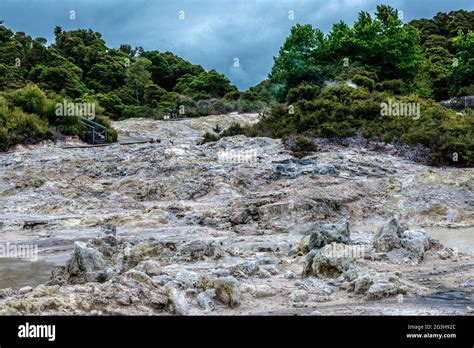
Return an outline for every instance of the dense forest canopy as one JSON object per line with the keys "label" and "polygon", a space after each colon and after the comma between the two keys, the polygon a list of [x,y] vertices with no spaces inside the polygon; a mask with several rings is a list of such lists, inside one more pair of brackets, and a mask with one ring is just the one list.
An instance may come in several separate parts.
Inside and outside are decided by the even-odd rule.
{"label": "dense forest canopy", "polygon": [[[234,111],[260,111],[268,107],[271,111],[260,123],[248,129],[234,128],[220,135],[240,133],[278,137],[297,134],[306,136],[343,137],[361,134],[366,138],[413,145],[420,144],[430,150],[428,159],[431,164],[474,165],[472,111],[466,111],[463,117],[438,105],[437,101],[474,94],[474,13],[461,10],[437,14],[433,19],[420,19],[403,24],[396,9],[381,4],[374,15],[362,11],[352,26],[342,22],[336,23],[327,35],[310,24],[296,24],[281,47],[267,80],[245,92],[239,92],[225,76],[214,70],[208,71],[169,52],[150,51],[124,44],[117,48],[108,48],[100,33],[84,29],[65,31],[58,27],[54,29],[55,41],[48,46],[45,38],[33,38],[23,32],[14,32],[0,23],[0,150],[18,143],[31,143],[64,135],[84,135],[84,129],[78,117],[62,117],[55,114],[55,105],[68,101],[76,103],[95,103],[95,120],[109,127],[109,142],[117,139],[109,121],[134,117],[161,118],[171,110],[179,109],[183,116],[191,117]],[[421,104],[422,118],[381,117],[381,105],[388,100]],[[217,139],[219,134],[206,136],[211,140]]]}

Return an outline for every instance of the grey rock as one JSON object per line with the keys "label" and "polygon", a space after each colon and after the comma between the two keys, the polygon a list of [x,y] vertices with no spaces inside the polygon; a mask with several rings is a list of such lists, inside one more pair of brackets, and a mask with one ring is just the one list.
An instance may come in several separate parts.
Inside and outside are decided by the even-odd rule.
{"label": "grey rock", "polygon": [[295,303],[303,303],[307,301],[309,297],[308,292],[304,290],[295,290],[291,292],[289,296],[290,303],[294,304]]}
{"label": "grey rock", "polygon": [[272,275],[276,275],[280,273],[280,272],[277,266],[273,264],[268,264],[270,265],[263,265],[259,268],[263,271],[266,271]]}
{"label": "grey rock", "polygon": [[474,279],[470,279],[466,281],[460,286],[465,287],[474,287]]}
{"label": "grey rock", "polygon": [[143,272],[136,270],[129,270],[131,271],[127,271],[125,274],[127,277],[139,282],[147,284],[153,285],[153,281],[151,277],[150,277],[144,272]]}
{"label": "grey rock", "polygon": [[0,299],[2,299],[10,297],[15,295],[15,291],[11,288],[3,288],[5,289],[0,289]]}
{"label": "grey rock", "polygon": [[73,274],[77,274],[81,272],[90,272],[101,269],[105,264],[103,256],[97,249],[90,247],[87,243],[76,241],[74,245],[74,251],[72,257],[67,266],[68,273]]}
{"label": "grey rock", "polygon": [[212,242],[205,241],[199,240],[189,242],[185,243],[179,250],[182,255],[186,257],[189,261],[202,260],[206,257],[219,258],[222,256],[222,251]]}
{"label": "grey rock", "polygon": [[21,288],[20,288],[18,292],[19,292],[19,294],[23,295],[29,293],[31,293],[33,290],[34,289],[30,286],[26,286]]}
{"label": "grey rock", "polygon": [[354,291],[357,294],[366,294],[370,288],[373,284],[374,281],[373,278],[368,275],[363,275],[358,278],[355,282]]}
{"label": "grey rock", "polygon": [[308,235],[289,253],[294,254],[301,252],[307,254],[310,250],[323,247],[334,242],[336,243],[349,244],[351,243],[349,227],[349,223],[345,218],[335,223],[330,224],[322,222],[311,223],[296,227],[296,232]]}
{"label": "grey rock", "polygon": [[375,235],[374,240],[374,245],[375,249],[379,252],[387,252],[392,250],[396,248],[401,248],[401,243],[400,239],[402,235],[401,234],[401,229],[399,224],[396,219],[392,219],[386,223],[386,224],[379,228]]}
{"label": "grey rock", "polygon": [[171,276],[167,275],[161,275],[157,276],[153,276],[152,279],[155,283],[162,286],[169,282],[174,280],[175,278]]}
{"label": "grey rock", "polygon": [[429,250],[433,245],[433,241],[429,235],[423,230],[412,230],[406,231],[402,234],[401,242],[401,246],[410,252],[412,257],[411,258],[419,261],[423,258],[425,251]]}
{"label": "grey rock", "polygon": [[459,255],[459,253],[457,249],[448,247],[445,247],[440,250],[437,253],[440,258],[444,260],[449,259],[456,259]]}
{"label": "grey rock", "polygon": [[334,288],[330,285],[323,279],[319,278],[305,278],[300,281],[294,283],[296,285],[312,294],[321,295],[328,295],[333,293],[334,292]]}
{"label": "grey rock", "polygon": [[377,300],[399,294],[405,294],[408,288],[401,280],[399,277],[392,273],[367,273],[359,276],[356,280],[354,286],[354,293],[362,295],[366,295],[367,299],[372,300]]}
{"label": "grey rock", "polygon": [[67,276],[67,281],[71,283],[98,282],[102,282],[108,280],[108,275],[105,269],[107,264],[102,253],[87,243],[76,241],[74,247],[73,253],[70,259],[67,263],[65,269]]}
{"label": "grey rock", "polygon": [[216,296],[216,290],[214,289],[206,289],[208,290],[202,292],[197,295],[197,302],[206,312],[213,311],[215,308],[215,304],[213,300]]}
{"label": "grey rock", "polygon": [[186,315],[188,312],[188,306],[187,301],[183,292],[175,288],[170,288],[169,293],[169,298],[171,306],[173,313],[180,315]]}
{"label": "grey rock", "polygon": [[256,298],[258,298],[271,297],[276,295],[276,290],[273,288],[265,284],[261,284],[254,286],[251,290],[251,294]]}
{"label": "grey rock", "polygon": [[101,226],[102,231],[106,234],[110,234],[111,235],[116,236],[117,230],[117,229],[116,225],[110,224],[105,224]]}
{"label": "grey rock", "polygon": [[355,259],[357,255],[355,248],[344,244],[333,243],[318,250],[313,250],[306,256],[306,264],[303,275],[312,275],[324,277],[335,278],[339,277],[344,272],[348,270]]}
{"label": "grey rock", "polygon": [[240,284],[236,278],[232,277],[226,277],[214,279],[211,283],[211,287],[215,289],[217,298],[223,303],[227,305],[232,308],[241,305],[241,297]]}
{"label": "grey rock", "polygon": [[262,266],[269,265],[275,265],[279,262],[278,261],[274,256],[266,256],[258,259],[258,264]]}
{"label": "grey rock", "polygon": [[393,282],[382,282],[380,283],[376,283],[371,285],[367,292],[367,298],[370,300],[378,300],[387,297],[393,296],[403,292],[401,291],[400,285]]}
{"label": "grey rock", "polygon": [[150,276],[156,276],[161,274],[162,273],[161,269],[162,269],[160,262],[159,262],[155,260],[147,260],[142,264],[142,268],[144,272]]}

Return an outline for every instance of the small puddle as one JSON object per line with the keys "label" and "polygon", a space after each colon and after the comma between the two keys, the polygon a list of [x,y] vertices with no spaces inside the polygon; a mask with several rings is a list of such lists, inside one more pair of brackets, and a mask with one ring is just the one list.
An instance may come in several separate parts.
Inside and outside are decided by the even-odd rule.
{"label": "small puddle", "polygon": [[42,260],[32,261],[13,258],[0,258],[0,289],[9,288],[18,289],[25,286],[36,286],[48,281],[52,270],[56,264],[51,262],[47,262]]}

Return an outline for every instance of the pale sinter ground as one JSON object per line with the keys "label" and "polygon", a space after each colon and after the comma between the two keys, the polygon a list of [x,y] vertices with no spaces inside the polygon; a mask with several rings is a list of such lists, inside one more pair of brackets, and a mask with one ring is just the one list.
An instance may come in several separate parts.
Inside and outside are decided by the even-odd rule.
{"label": "pale sinter ground", "polygon": [[[162,142],[64,150],[65,143],[16,148],[14,152],[0,155],[0,241],[39,245],[41,263],[33,273],[29,265],[0,259],[1,287],[13,289],[0,291],[0,314],[164,314],[171,313],[205,315],[274,314],[327,315],[470,314],[473,306],[474,260],[471,250],[474,221],[474,169],[431,168],[394,156],[391,147],[374,152],[363,146],[320,144],[318,151],[302,159],[294,158],[279,140],[238,136],[199,146],[197,142],[217,125],[223,130],[236,121],[244,124],[258,121],[257,114],[233,114],[175,121],[160,121],[132,119],[114,124],[120,135],[158,139]],[[75,255],[67,267],[45,286],[49,276],[48,262],[64,266],[73,251],[76,240]],[[438,245],[421,232],[405,232],[423,228],[445,239],[452,248]],[[394,217],[400,225],[387,226],[378,247],[374,248],[374,232]],[[99,237],[93,244],[84,244],[93,237]],[[456,241],[449,237],[451,231],[458,236]]]}

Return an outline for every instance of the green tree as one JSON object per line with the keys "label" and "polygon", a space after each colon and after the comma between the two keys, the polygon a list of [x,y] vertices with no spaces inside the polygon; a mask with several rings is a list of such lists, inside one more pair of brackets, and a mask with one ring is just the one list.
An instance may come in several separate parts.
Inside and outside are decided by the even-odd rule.
{"label": "green tree", "polygon": [[464,95],[474,93],[474,32],[472,31],[465,34],[460,30],[457,37],[453,39],[453,46],[456,52],[456,57],[455,64],[451,64],[451,69],[449,74],[449,78],[452,82],[451,91],[450,89],[451,95],[456,96]]}
{"label": "green tree", "polygon": [[145,94],[144,98],[145,102],[145,105],[152,107],[156,107],[159,102],[160,102],[167,92],[165,89],[155,84],[149,84],[145,86]]}
{"label": "green tree", "polygon": [[298,85],[303,82],[312,82],[321,83],[321,75],[314,57],[314,52],[321,49],[325,42],[324,34],[318,29],[313,28],[310,24],[304,25],[298,24],[291,28],[291,32],[280,49],[277,57],[274,57],[274,63],[269,77],[274,83],[284,85],[285,91]]}
{"label": "green tree", "polygon": [[144,101],[145,90],[145,86],[146,86],[152,83],[150,69],[152,64],[148,59],[144,58],[137,58],[136,61],[132,63],[127,71],[125,79],[125,83],[120,95],[122,100],[126,101],[128,103],[136,105],[143,105]]}

